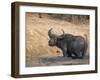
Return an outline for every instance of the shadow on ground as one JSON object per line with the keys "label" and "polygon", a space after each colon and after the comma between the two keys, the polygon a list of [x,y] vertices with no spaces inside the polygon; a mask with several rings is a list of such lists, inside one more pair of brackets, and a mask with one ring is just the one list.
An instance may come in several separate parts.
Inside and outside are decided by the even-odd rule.
{"label": "shadow on ground", "polygon": [[38,61],[34,62],[33,60],[29,61],[27,66],[25,67],[29,67],[40,66],[52,66],[65,65],[76,65],[89,64],[89,56],[86,56],[82,59],[74,59],[67,57],[57,56],[59,57],[50,57],[40,58]]}

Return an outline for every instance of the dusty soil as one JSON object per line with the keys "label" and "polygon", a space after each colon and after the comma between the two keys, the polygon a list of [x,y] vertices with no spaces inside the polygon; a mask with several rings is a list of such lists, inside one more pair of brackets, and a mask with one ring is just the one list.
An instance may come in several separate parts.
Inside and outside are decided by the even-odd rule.
{"label": "dusty soil", "polygon": [[[59,56],[62,56],[62,52],[59,48],[55,47],[52,47],[48,46],[48,41],[49,39],[48,34],[48,30],[51,28],[53,28],[53,33],[58,34],[58,35],[62,34],[61,28],[62,29],[66,32],[64,33],[69,33],[75,35],[80,35],[84,37],[85,39],[87,35],[87,40],[89,40],[89,26],[88,22],[87,24],[74,24],[74,22],[70,22],[63,20],[50,18],[47,14],[42,14],[42,19],[41,17],[40,19],[38,14],[30,13],[26,13],[26,65],[27,67],[38,66],[45,65],[45,67],[47,63],[48,66],[48,59],[46,63],[42,61],[44,60],[42,59],[47,58],[51,58],[52,61],[52,57],[56,57],[55,58]],[[57,64],[50,64],[52,65],[56,65],[60,64],[59,65],[63,63],[66,64],[66,60],[68,64],[75,64],[76,61],[76,64],[89,63],[89,58],[87,57],[85,61],[85,59],[77,60],[73,61],[75,60],[69,59],[68,61],[65,59],[64,61],[56,62],[55,63]],[[86,56],[89,56],[89,50],[88,48]],[[62,60],[62,58],[60,59]]]}
{"label": "dusty soil", "polygon": [[40,66],[53,66],[66,65],[77,65],[82,64],[80,65],[85,64],[89,64],[89,56],[86,56],[82,59],[71,59],[73,58],[58,56],[60,57],[49,57],[43,58],[39,58],[37,62],[34,63],[34,60],[31,59],[31,60],[27,62],[28,67],[30,67],[35,66],[33,67]]}

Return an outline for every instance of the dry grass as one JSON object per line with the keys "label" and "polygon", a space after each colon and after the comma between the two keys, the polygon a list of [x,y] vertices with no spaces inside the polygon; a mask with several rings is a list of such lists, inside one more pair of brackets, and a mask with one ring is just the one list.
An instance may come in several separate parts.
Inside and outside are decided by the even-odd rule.
{"label": "dry grass", "polygon": [[51,28],[53,28],[53,32],[57,34],[62,34],[61,28],[62,29],[66,32],[64,33],[70,33],[76,35],[80,35],[84,37],[84,33],[85,34],[89,37],[89,24],[78,24],[76,25],[67,21],[63,20],[55,19],[50,18],[48,15],[44,14],[43,13],[42,18],[39,18],[38,14],[28,13],[26,13],[26,67],[27,65],[28,67],[31,60],[34,62],[31,64],[38,65],[39,63],[39,59],[42,57],[53,57],[62,56],[62,52],[59,48],[55,47],[49,47],[48,44],[48,30]]}

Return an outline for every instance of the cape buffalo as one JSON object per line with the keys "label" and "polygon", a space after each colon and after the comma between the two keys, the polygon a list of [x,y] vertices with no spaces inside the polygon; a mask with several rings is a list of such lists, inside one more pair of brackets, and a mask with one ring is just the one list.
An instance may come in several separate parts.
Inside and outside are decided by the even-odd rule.
{"label": "cape buffalo", "polygon": [[75,36],[71,34],[65,34],[65,33],[62,29],[63,34],[62,35],[58,35],[54,34],[50,31],[52,31],[52,27],[48,32],[49,39],[50,37],[48,44],[49,42],[49,46],[56,46],[62,50],[64,58],[65,57],[79,58],[83,58],[85,54],[87,47],[87,43],[85,39],[81,36]]}

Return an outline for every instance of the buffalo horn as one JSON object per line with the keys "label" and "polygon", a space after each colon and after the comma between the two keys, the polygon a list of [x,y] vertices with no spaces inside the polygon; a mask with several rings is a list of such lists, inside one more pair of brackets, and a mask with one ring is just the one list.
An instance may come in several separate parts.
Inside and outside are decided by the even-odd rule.
{"label": "buffalo horn", "polygon": [[59,39],[62,39],[64,37],[65,33],[63,29],[62,30],[63,34],[59,36]]}
{"label": "buffalo horn", "polygon": [[51,38],[52,35],[51,30],[52,32],[52,28],[50,28],[48,32],[48,34]]}
{"label": "buffalo horn", "polygon": [[63,29],[62,30],[64,36],[65,34],[65,33]]}

